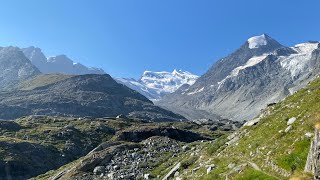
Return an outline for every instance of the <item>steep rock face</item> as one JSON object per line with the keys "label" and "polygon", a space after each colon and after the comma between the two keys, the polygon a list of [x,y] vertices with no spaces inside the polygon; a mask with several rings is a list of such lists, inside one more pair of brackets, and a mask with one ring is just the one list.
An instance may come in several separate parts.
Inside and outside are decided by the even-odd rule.
{"label": "steep rock face", "polygon": [[[303,43],[290,48],[281,45],[267,35],[257,36],[266,41],[250,47],[249,40],[235,52],[219,61],[204,75],[197,80],[195,84],[183,91],[179,90],[175,93],[168,95],[156,104],[179,113],[190,119],[199,118],[190,113],[195,111],[207,118],[214,118],[214,115],[238,121],[249,120],[258,114],[267,104],[277,102],[290,94],[303,87],[314,77],[319,73],[319,43],[315,42]],[[210,114],[201,113],[201,111]]]}
{"label": "steep rock face", "polygon": [[127,86],[128,87],[137,91],[145,96],[151,100],[157,101],[167,94],[174,92],[182,86],[195,84],[194,83],[198,77],[198,76],[186,71],[178,70],[173,70],[173,72],[168,72],[164,71],[160,72],[145,71],[139,80],[124,78],[115,78],[116,81]]}
{"label": "steep rock face", "polygon": [[[134,117],[157,121],[174,120],[184,119],[184,118],[171,112],[155,106],[147,98],[135,91],[130,89],[123,85],[119,84],[108,75],[86,75],[72,76],[68,78],[63,77],[61,81],[51,83],[41,87],[41,83],[34,79],[30,83],[26,83],[34,89],[24,88],[28,90],[19,90],[11,92],[2,92],[0,95],[0,110],[1,108],[0,118],[5,119],[10,119],[32,114],[41,115],[77,116],[88,116],[97,117],[116,116],[120,114],[124,114],[129,116]],[[39,81],[46,78],[41,77]],[[32,83],[36,83],[38,85],[33,85]]]}
{"label": "steep rock face", "polygon": [[314,137],[311,143],[309,152],[307,160],[305,167],[305,172],[309,172],[313,174],[314,175],[314,179],[319,179],[320,177],[320,161],[319,157],[320,153],[320,125],[316,125]]}
{"label": "steep rock face", "polygon": [[47,59],[39,47],[37,48],[32,46],[27,48],[23,48],[22,50],[26,57],[43,73],[54,73],[71,74],[75,75],[90,74],[105,74],[105,73],[102,69],[96,68],[90,68],[83,65],[79,63],[76,63],[65,55],[60,55],[48,58]]}
{"label": "steep rock face", "polygon": [[23,81],[31,78],[39,74],[40,74],[39,70],[33,65],[31,63],[24,55],[20,50],[19,48],[13,47],[0,47],[0,89],[4,90],[3,89],[15,87],[18,84]]}

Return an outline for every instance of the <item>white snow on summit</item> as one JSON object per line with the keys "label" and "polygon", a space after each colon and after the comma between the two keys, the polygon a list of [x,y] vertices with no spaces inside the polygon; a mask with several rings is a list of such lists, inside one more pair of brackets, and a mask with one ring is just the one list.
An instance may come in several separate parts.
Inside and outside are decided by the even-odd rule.
{"label": "white snow on summit", "polygon": [[[312,66],[311,62],[312,58],[312,52],[316,49],[317,49],[320,43],[318,42],[310,42],[306,43],[298,44],[290,48],[296,52],[289,55],[284,56],[280,56],[279,55],[278,60],[283,68],[291,73],[292,80],[299,76],[302,72],[305,72],[309,70]],[[270,54],[263,54],[263,55],[250,58],[244,65],[236,67],[236,68],[232,70],[230,74],[224,78],[224,79],[217,83],[218,87],[218,89],[224,84],[227,79],[238,76],[239,72],[242,70],[246,69],[246,68],[254,66],[266,59],[266,57]],[[215,85],[211,85],[210,87],[215,87]],[[272,54],[274,53],[269,53]]]}
{"label": "white snow on summit", "polygon": [[161,99],[164,95],[171,93],[175,91],[183,85],[186,84],[191,85],[195,83],[195,82],[199,76],[193,74],[189,72],[180,70],[173,70],[173,72],[169,72],[163,71],[159,72],[145,71],[139,80],[122,78],[115,78],[118,82],[123,84],[139,92],[151,100],[157,100]]}
{"label": "white snow on summit", "polygon": [[259,48],[261,46],[267,45],[267,42],[265,34],[262,35],[258,36],[255,36],[248,39],[249,47],[250,49]]}

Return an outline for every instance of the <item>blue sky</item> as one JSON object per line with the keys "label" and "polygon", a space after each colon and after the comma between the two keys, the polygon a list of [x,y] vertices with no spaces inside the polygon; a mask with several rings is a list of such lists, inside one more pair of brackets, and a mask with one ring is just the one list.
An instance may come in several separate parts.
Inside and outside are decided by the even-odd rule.
{"label": "blue sky", "polygon": [[94,66],[102,68],[109,74],[119,77],[133,77],[138,78],[144,70],[160,71],[164,70],[171,71],[175,68],[186,70],[199,75],[203,74],[216,60],[227,55],[244,43],[249,37],[266,33],[283,44],[292,45],[310,40],[320,40],[320,17],[319,10],[320,0],[307,0],[303,1],[297,0],[284,1],[278,0],[184,0],[100,0],[40,0],[0,0],[0,46],[6,46],[11,45],[25,47],[33,45],[42,48],[47,56],[61,54],[66,54],[74,60],[89,66]]}

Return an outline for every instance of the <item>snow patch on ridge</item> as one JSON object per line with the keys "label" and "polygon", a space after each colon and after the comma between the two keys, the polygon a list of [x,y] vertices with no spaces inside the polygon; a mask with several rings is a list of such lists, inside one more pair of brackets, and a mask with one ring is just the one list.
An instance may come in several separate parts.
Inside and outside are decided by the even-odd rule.
{"label": "snow patch on ridge", "polygon": [[290,71],[292,78],[293,79],[298,76],[301,72],[305,71],[309,67],[308,63],[309,65],[312,56],[312,52],[316,49],[318,48],[319,43],[301,43],[303,44],[298,44],[291,48],[297,52],[296,54],[292,54],[288,56],[282,56],[278,59],[280,59],[280,63],[283,68],[289,71]]}
{"label": "snow patch on ridge", "polygon": [[196,89],[195,91],[188,93],[187,94],[187,95],[191,95],[202,92],[204,89],[204,87],[203,87],[199,89]]}
{"label": "snow patch on ridge", "polygon": [[231,76],[234,77],[232,76],[237,76],[240,70],[247,69],[245,68],[253,66],[259,63],[265,59],[268,55],[269,54],[265,54],[261,56],[256,56],[251,58],[247,61],[245,65],[241,66],[240,66],[236,68],[231,72]]}
{"label": "snow patch on ridge", "polygon": [[217,83],[218,85],[218,89],[220,89],[221,85],[223,85],[226,80],[232,77],[238,76],[238,75],[241,70],[247,69],[246,68],[254,66],[264,60],[269,54],[264,54],[260,56],[255,56],[251,58],[247,61],[245,65],[241,66],[240,66],[236,68],[231,71],[230,75],[226,76],[224,79]]}
{"label": "snow patch on ridge", "polygon": [[248,39],[249,47],[251,49],[260,48],[258,47],[267,45],[267,42],[265,34],[259,36],[255,36]]}

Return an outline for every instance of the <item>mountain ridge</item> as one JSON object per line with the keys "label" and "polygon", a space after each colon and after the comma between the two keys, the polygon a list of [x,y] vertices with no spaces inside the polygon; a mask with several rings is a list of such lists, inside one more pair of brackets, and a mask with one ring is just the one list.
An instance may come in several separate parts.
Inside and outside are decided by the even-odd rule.
{"label": "mountain ridge", "polygon": [[76,75],[91,74],[105,74],[104,70],[97,68],[87,67],[83,65],[80,63],[76,63],[65,55],[60,55],[54,56],[47,58],[43,53],[41,49],[33,46],[31,46],[26,48],[22,48],[22,50],[25,55],[41,72],[46,74],[55,73],[72,74]]}
{"label": "mountain ridge", "polygon": [[[166,96],[156,104],[160,106],[180,113],[190,119],[197,117],[184,113],[189,109],[192,111],[204,111],[214,115],[229,119],[240,121],[249,120],[259,113],[267,104],[277,102],[293,92],[303,87],[319,73],[318,67],[320,62],[318,61],[319,55],[313,52],[319,51],[319,43],[313,42],[301,44],[296,47],[286,47],[280,44],[265,34],[264,36],[269,38],[268,44],[250,50],[248,40],[237,50],[226,57],[219,60],[202,76],[190,87],[182,92],[170,94]],[[296,78],[292,78],[293,72],[298,72]],[[301,67],[294,70],[294,64],[299,65]],[[207,118],[212,118],[212,116],[203,115]],[[292,71],[288,68],[292,68]]]}

